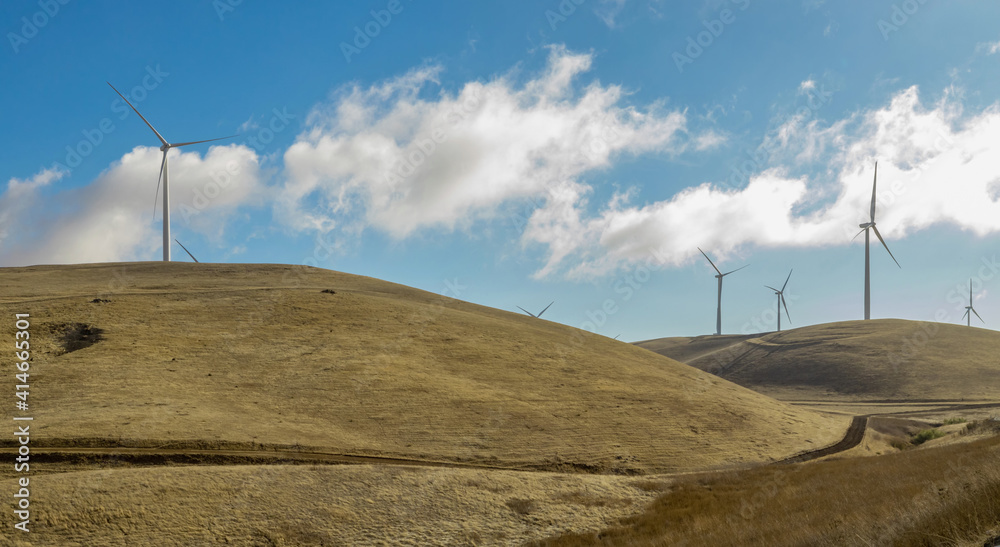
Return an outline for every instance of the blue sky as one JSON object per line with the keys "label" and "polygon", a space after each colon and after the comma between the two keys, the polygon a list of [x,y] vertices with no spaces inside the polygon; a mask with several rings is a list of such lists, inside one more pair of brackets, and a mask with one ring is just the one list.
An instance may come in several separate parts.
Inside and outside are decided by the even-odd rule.
{"label": "blue sky", "polygon": [[152,210],[160,155],[155,137],[104,82],[113,82],[169,141],[191,141],[238,134],[235,139],[171,151],[171,230],[201,261],[308,264],[384,279],[498,308],[539,310],[555,299],[545,318],[627,340],[712,333],[715,325],[715,278],[696,247],[702,247],[724,271],[751,264],[725,280],[723,332],[760,332],[774,329],[774,295],[762,285],[779,285],[794,267],[787,293],[792,327],[863,317],[863,242],[851,239],[866,216],[875,159],[879,161],[878,226],[902,269],[880,248],[872,248],[872,316],[959,322],[973,277],[977,310],[991,329],[1000,326],[1000,34],[997,2],[905,2],[576,0],[502,3],[385,1],[311,3],[307,6],[227,0],[155,4],[47,0],[0,5],[4,25],[0,201],[0,266],[160,259],[161,214]]}

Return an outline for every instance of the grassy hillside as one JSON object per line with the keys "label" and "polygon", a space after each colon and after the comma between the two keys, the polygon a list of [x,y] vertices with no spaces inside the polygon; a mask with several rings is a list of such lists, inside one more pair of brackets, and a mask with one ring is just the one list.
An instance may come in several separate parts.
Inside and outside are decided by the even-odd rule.
{"label": "grassy hillside", "polygon": [[693,338],[669,338],[639,342],[635,345],[676,359],[762,393],[786,400],[896,400],[925,401],[932,400],[967,401],[1000,399],[1000,332],[958,325],[885,319],[831,323],[754,336],[705,336]]}
{"label": "grassy hillside", "polygon": [[[518,545],[568,530],[598,530],[639,511],[659,493],[659,483],[646,478],[597,475],[382,466],[277,466],[196,466],[76,472],[32,478],[36,519],[31,534],[0,533],[0,547],[23,545],[68,547],[181,547],[215,545],[257,547],[402,545],[423,546]],[[9,516],[13,510],[10,495],[0,506]],[[0,481],[3,492],[13,492],[13,480]]]}
{"label": "grassy hillside", "polygon": [[[784,404],[651,352],[555,323],[488,308],[365,277],[312,268],[271,265],[237,265],[134,263],[0,269],[0,318],[30,312],[33,356],[30,403],[38,433],[31,438],[35,445],[89,442],[98,445],[164,446],[181,444],[204,446],[298,445],[342,453],[475,462],[499,466],[632,473],[684,470],[742,462],[767,461],[837,441],[848,423]],[[14,320],[8,319],[2,329],[10,340]]]}
{"label": "grassy hillside", "polygon": [[835,459],[793,466],[765,466],[749,470],[683,476],[643,512],[601,532],[570,533],[533,544],[537,547],[720,545],[763,546],[767,547],[869,545],[930,546],[982,546],[987,538],[1000,537],[1000,437],[992,434],[969,443],[902,452],[875,457]]}

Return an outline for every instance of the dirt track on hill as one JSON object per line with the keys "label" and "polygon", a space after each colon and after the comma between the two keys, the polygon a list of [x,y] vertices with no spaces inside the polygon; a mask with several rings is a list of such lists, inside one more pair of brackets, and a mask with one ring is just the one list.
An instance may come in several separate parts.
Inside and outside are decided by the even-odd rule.
{"label": "dirt track on hill", "polygon": [[[437,467],[494,470],[566,472],[594,473],[594,470],[562,462],[549,465],[502,466],[483,463],[412,459],[401,458],[342,454],[296,450],[267,449],[253,450],[177,448],[52,446],[48,447],[31,447],[31,460],[41,462],[78,464],[115,462],[126,465],[146,466],[181,465],[273,465],[277,464],[372,465]],[[868,416],[855,416],[842,440],[832,445],[803,453],[775,462],[775,464],[789,464],[807,461],[848,450],[860,444],[866,431]],[[0,447],[0,454],[16,455],[18,449],[14,447]]]}
{"label": "dirt track on hill", "polygon": [[841,441],[833,445],[823,448],[807,452],[776,462],[778,464],[787,464],[803,462],[819,458],[847,450],[855,447],[862,442],[867,426],[868,416],[855,416],[844,437]]}
{"label": "dirt track on hill", "polygon": [[[462,468],[471,469],[494,469],[520,471],[551,470],[526,466],[522,467],[492,465],[471,463],[340,454],[291,450],[268,450],[192,449],[178,448],[174,449],[129,447],[31,447],[31,460],[41,462],[83,463],[115,461],[119,463],[146,466],[156,466],[170,464],[201,465],[265,465],[269,464],[386,465]],[[0,448],[0,454],[16,455],[17,449],[8,447]]]}

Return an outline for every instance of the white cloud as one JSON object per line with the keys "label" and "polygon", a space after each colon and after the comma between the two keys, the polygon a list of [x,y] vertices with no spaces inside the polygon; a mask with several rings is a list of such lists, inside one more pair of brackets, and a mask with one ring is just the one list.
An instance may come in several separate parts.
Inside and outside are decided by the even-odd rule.
{"label": "white cloud", "polygon": [[1000,53],[1000,41],[994,42],[982,43],[977,46],[977,51],[985,52],[990,55]]}
{"label": "white cloud", "polygon": [[[327,230],[335,227],[372,226],[401,239],[420,229],[434,227],[450,230],[497,214],[502,203],[533,197],[547,197],[552,207],[565,206],[565,199],[580,199],[588,190],[577,182],[583,174],[610,167],[619,155],[657,151],[676,155],[690,144],[685,131],[686,117],[683,112],[666,110],[659,103],[642,110],[621,104],[626,94],[620,87],[593,82],[582,87],[573,84],[591,67],[592,55],[571,53],[561,46],[552,46],[545,71],[518,86],[511,74],[486,83],[468,82],[454,95],[442,92],[432,99],[424,98],[440,70],[437,66],[417,69],[401,77],[363,89],[357,86],[341,90],[329,104],[318,107],[306,120],[309,127],[285,153],[286,179],[276,216],[297,229]],[[316,200],[320,206],[307,214],[305,201]]]}
{"label": "white cloud", "polygon": [[0,197],[0,247],[5,248],[12,246],[9,238],[12,233],[22,233],[25,229],[24,222],[31,217],[31,212],[39,210],[40,190],[63,177],[66,173],[50,167],[41,171],[29,179],[25,180],[13,178],[8,182],[7,189]]}
{"label": "white cloud", "polygon": [[[152,220],[152,209],[157,175],[162,155],[156,147],[137,147],[113,164],[89,184],[44,196],[38,190],[60,176],[49,170],[42,171],[30,181],[11,181],[0,199],[0,233],[4,233],[0,262],[5,265],[122,261],[154,258],[161,244],[160,223]],[[171,226],[175,233],[180,229],[194,230],[212,237],[220,236],[227,217],[241,204],[264,199],[265,190],[260,181],[256,154],[244,145],[212,146],[203,157],[197,153],[172,151],[170,156]]]}
{"label": "white cloud", "polygon": [[595,14],[610,28],[615,28],[617,24],[616,19],[623,9],[625,4],[626,0],[600,0],[594,10]]}
{"label": "white cloud", "polygon": [[[950,92],[930,110],[920,103],[916,87],[899,92],[886,107],[861,113],[824,127],[817,123],[795,125],[778,145],[798,151],[818,147],[832,150],[827,159],[833,182],[825,183],[787,176],[788,168],[777,166],[753,177],[745,189],[725,191],[706,183],[685,190],[667,200],[642,206],[629,206],[620,200],[587,219],[582,200],[574,211],[562,210],[560,214],[572,236],[558,237],[567,231],[547,223],[529,237],[550,247],[549,260],[539,274],[563,271],[572,278],[606,274],[624,264],[656,258],[667,265],[677,265],[697,256],[696,244],[724,257],[746,246],[824,246],[850,243],[859,223],[867,220],[867,203],[870,198],[873,160],[879,159],[879,206],[877,218],[881,234],[888,239],[900,238],[936,224],[951,224],[980,236],[1000,232],[1000,202],[993,192],[1000,166],[1000,109],[996,105],[963,120],[961,106]],[[806,213],[797,212],[815,195],[832,197]]]}
{"label": "white cloud", "polygon": [[718,147],[726,142],[726,138],[724,135],[712,130],[708,130],[694,138],[694,146],[696,150],[703,151]]}

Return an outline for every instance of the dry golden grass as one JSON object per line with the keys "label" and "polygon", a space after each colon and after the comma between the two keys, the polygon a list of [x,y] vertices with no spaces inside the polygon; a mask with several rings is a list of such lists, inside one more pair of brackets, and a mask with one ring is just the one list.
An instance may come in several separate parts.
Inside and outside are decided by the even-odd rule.
{"label": "dry golden grass", "polygon": [[909,451],[876,457],[836,459],[791,466],[768,466],[751,470],[682,477],[642,513],[600,532],[570,533],[536,543],[545,547],[730,545],[750,546],[935,545],[980,545],[1000,528],[1000,437],[990,437],[972,443]]}
{"label": "dry golden grass", "polygon": [[672,338],[639,342],[639,346],[682,361],[754,390],[783,400],[898,401],[1000,401],[1000,332],[957,325],[884,319],[823,324],[756,336]]}
{"label": "dry golden grass", "polygon": [[[68,547],[117,546],[152,547],[218,545],[241,546],[454,545],[518,545],[568,530],[597,530],[640,510],[658,493],[638,484],[642,479],[617,476],[383,466],[276,466],[179,467],[90,471],[33,478],[36,519],[32,532],[0,538],[0,546],[50,546]],[[14,481],[5,480],[0,488],[10,492]],[[11,504],[6,500],[0,506],[9,516]]]}
{"label": "dry golden grass", "polygon": [[[484,307],[369,278],[312,268],[271,265],[221,265],[178,263],[135,263],[0,269],[0,281],[5,287],[0,316],[31,313],[33,353],[31,407],[39,445],[93,439],[102,444],[156,445],[169,442],[301,445],[345,453],[476,462],[501,466],[620,473],[666,472],[776,459],[838,441],[849,421],[789,406],[645,350],[558,324]],[[76,323],[102,330],[103,339],[88,347],[63,354],[61,333]],[[10,338],[13,321],[3,328]]]}

